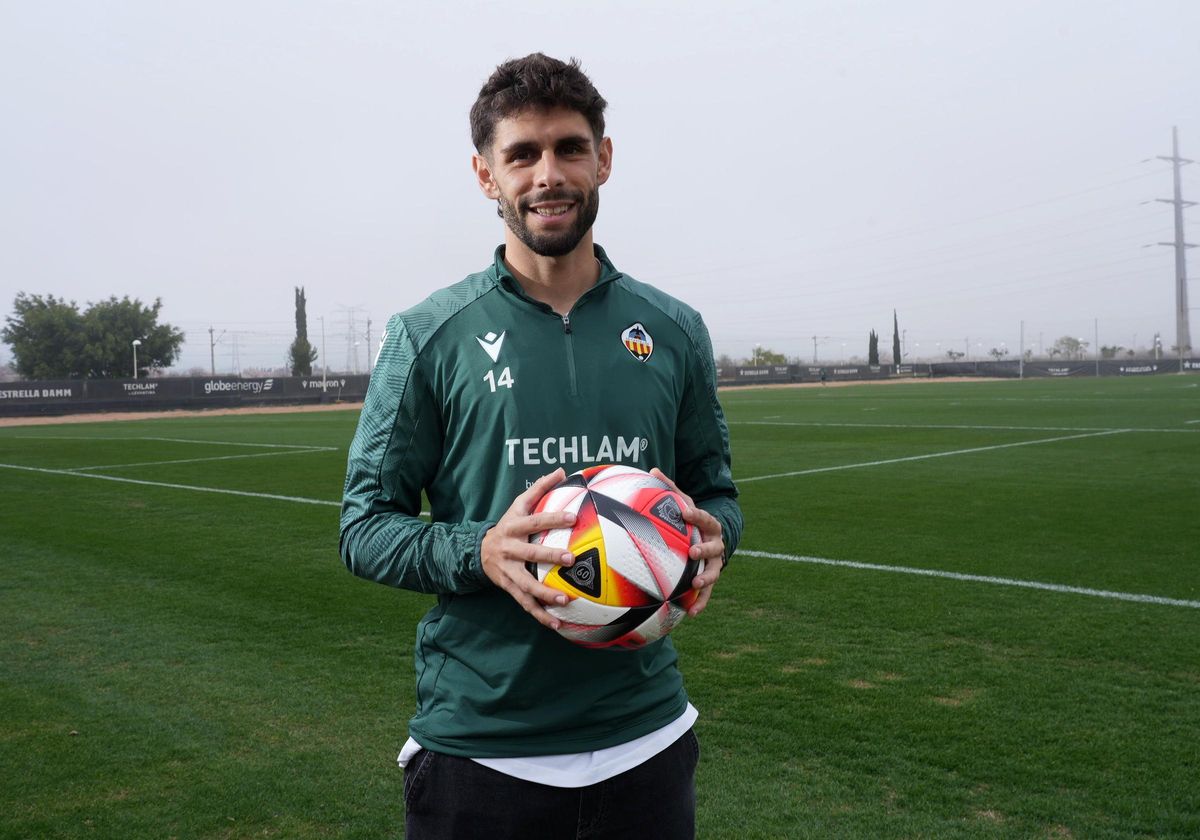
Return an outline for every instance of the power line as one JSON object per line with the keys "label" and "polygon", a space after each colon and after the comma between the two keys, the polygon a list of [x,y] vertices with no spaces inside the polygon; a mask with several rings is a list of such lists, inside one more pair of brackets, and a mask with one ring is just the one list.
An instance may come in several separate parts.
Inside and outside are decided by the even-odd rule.
{"label": "power line", "polygon": [[[821,248],[807,249],[801,253],[794,251],[767,259],[705,268],[690,272],[681,272],[666,274],[646,274],[647,279],[657,282],[678,278],[755,268],[782,262],[793,262],[802,256],[810,257],[815,254],[830,253],[857,249],[864,245],[885,243],[920,235],[939,234],[948,230],[1041,206],[1045,206],[1154,176],[1158,172],[1145,172],[1140,174],[1076,191],[1062,194],[1011,207],[932,226],[919,226],[879,236],[853,239]],[[1129,206],[1127,202],[1122,202],[1119,206]]]}

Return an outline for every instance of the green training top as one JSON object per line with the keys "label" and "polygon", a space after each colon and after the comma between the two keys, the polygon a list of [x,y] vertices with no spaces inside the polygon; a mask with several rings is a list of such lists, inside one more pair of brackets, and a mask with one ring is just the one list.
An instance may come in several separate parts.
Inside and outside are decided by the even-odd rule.
{"label": "green training top", "polygon": [[[561,466],[569,473],[597,463],[623,463],[645,469],[658,466],[722,524],[728,555],[735,549],[743,526],[731,477],[727,427],[717,398],[715,369],[707,330],[697,312],[669,296],[618,272],[598,246],[601,276],[564,317],[526,295],[504,263],[502,246],[491,265],[389,320],[350,452],[341,519],[340,554],[353,574],[389,585],[437,595],[437,603],[418,624],[415,659],[417,710],[409,725],[412,737],[429,750],[468,757],[505,757],[582,752],[614,746],[648,733],[681,715],[687,701],[669,637],[635,651],[587,649],[574,645],[535,621],[481,570],[479,548],[483,535],[531,482]],[[433,522],[418,519],[424,490]]]}

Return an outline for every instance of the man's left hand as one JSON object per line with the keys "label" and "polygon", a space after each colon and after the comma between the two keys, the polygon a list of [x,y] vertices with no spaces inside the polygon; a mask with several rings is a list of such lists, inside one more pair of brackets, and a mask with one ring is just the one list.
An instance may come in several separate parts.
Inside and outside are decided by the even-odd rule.
{"label": "man's left hand", "polygon": [[667,484],[684,499],[686,506],[683,512],[683,519],[700,530],[700,542],[690,547],[689,555],[692,560],[704,560],[704,571],[695,577],[692,583],[693,587],[700,590],[696,601],[688,611],[689,616],[695,617],[705,608],[709,600],[713,586],[719,578],[726,562],[724,544],[721,525],[711,514],[697,507],[691,497],[678,488],[676,484],[658,468],[652,468],[650,473]]}

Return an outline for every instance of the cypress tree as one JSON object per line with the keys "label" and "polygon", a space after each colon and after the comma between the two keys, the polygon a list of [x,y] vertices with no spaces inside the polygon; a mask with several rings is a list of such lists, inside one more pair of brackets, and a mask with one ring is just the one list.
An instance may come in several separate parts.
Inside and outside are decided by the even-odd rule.
{"label": "cypress tree", "polygon": [[898,326],[898,320],[895,308],[893,313],[894,317],[893,352],[893,363],[898,367],[901,363],[901,353],[900,334]]}
{"label": "cypress tree", "polygon": [[312,364],[317,358],[317,350],[309,342],[307,336],[306,298],[303,287],[295,287],[295,311],[296,337],[289,351],[289,361],[293,376],[310,376],[312,371]]}

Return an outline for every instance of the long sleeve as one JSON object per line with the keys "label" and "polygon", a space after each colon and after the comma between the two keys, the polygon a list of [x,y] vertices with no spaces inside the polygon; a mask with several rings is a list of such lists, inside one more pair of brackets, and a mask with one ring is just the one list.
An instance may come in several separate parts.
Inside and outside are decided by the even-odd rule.
{"label": "long sleeve", "polygon": [[340,524],[340,551],[343,561],[355,575],[385,584],[428,593],[444,594],[472,592],[490,585],[479,563],[479,544],[490,523],[466,522],[452,524],[424,522],[420,517],[422,490],[430,485],[442,460],[443,430],[438,404],[419,362],[419,354],[402,319],[396,315],[388,325],[349,453]]}
{"label": "long sleeve", "polygon": [[727,559],[733,554],[740,540],[744,524],[742,513],[736,500],[738,494],[732,478],[728,427],[717,397],[716,372],[709,336],[706,328],[698,314],[688,327],[695,354],[688,367],[685,396],[681,403],[676,442],[676,483],[693,498],[697,506],[709,513],[721,524]]}

